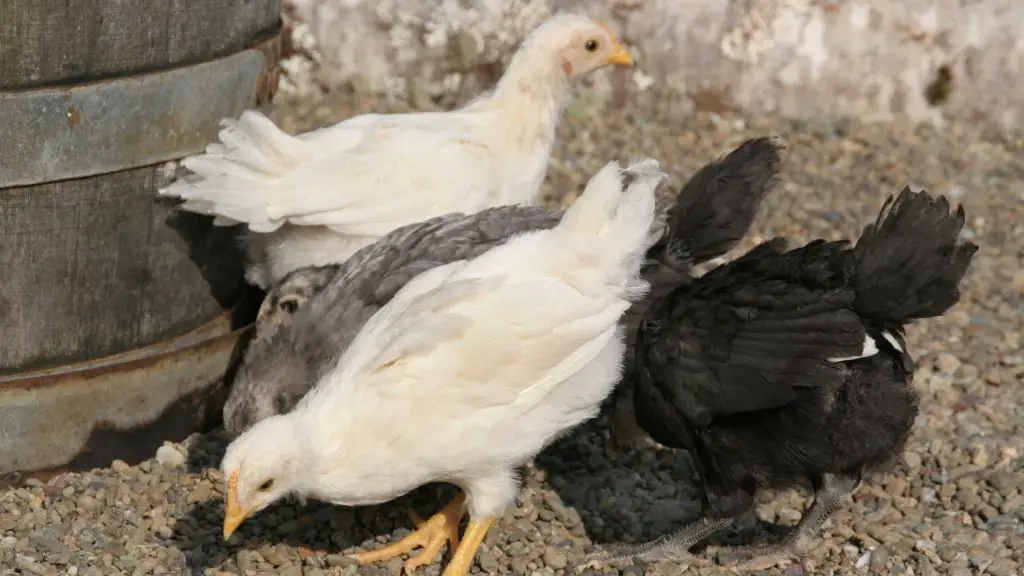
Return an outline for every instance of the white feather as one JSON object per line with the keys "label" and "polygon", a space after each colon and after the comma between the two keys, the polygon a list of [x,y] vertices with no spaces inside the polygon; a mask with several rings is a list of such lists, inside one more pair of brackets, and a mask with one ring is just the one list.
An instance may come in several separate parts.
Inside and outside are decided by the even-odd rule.
{"label": "white feather", "polygon": [[597,414],[599,406],[619,379],[624,349],[621,315],[648,289],[639,272],[655,214],[655,189],[664,176],[653,161],[636,167],[634,182],[623,193],[620,169],[613,162],[596,174],[556,228],[524,234],[475,258],[426,271],[408,284],[370,320],[335,367],[327,373],[288,415],[263,420],[230,446],[222,467],[233,471],[255,453],[266,459],[292,462],[296,477],[290,489],[336,503],[352,505],[387,501],[430,481],[451,481],[467,491],[470,513],[477,517],[498,515],[516,494],[515,470],[560,434]]}
{"label": "white feather", "polygon": [[895,350],[903,354],[905,351],[897,339],[888,331],[883,331],[882,334],[883,338],[893,346]]}
{"label": "white feather", "polygon": [[876,341],[869,335],[865,335],[862,351],[859,355],[832,358],[826,359],[830,362],[837,363],[848,362],[854,360],[870,357],[878,354],[879,350]]}
{"label": "white feather", "polygon": [[606,34],[595,22],[581,16],[561,15],[538,27],[523,44],[496,89],[462,109],[449,112],[362,115],[297,136],[288,135],[261,113],[249,109],[237,120],[224,120],[218,143],[210,144],[204,153],[182,161],[193,174],[162,189],[159,194],[185,199],[181,209],[214,216],[216,226],[246,224],[248,231],[249,281],[265,289],[297,268],[343,262],[356,251],[398,227],[451,212],[473,213],[492,206],[537,203],[561,111],[569,95],[560,49],[583,32]]}

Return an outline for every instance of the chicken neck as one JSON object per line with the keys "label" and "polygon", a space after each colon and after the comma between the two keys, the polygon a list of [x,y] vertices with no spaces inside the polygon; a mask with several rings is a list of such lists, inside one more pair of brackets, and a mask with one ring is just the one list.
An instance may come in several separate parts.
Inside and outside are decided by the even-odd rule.
{"label": "chicken neck", "polygon": [[537,50],[526,49],[516,54],[506,72],[490,96],[474,106],[485,107],[496,116],[495,127],[504,144],[511,145],[526,151],[539,147],[549,148],[553,145],[557,125],[570,94],[570,86],[565,74],[549,56]]}

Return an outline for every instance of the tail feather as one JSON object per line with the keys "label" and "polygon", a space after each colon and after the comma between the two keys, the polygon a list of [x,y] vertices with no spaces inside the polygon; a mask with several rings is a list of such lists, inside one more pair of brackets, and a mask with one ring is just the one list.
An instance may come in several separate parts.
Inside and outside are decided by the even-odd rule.
{"label": "tail feather", "polygon": [[566,211],[556,229],[565,233],[585,235],[597,235],[608,220],[609,216],[617,204],[622,191],[623,176],[619,163],[612,161],[607,164],[592,177],[581,194]]}
{"label": "tail feather", "polygon": [[186,201],[180,208],[190,211],[218,216],[216,225],[229,225],[248,221],[254,231],[271,231],[279,227],[282,222],[268,220],[266,215],[267,195],[273,192],[274,184],[296,165],[311,157],[313,150],[310,143],[285,133],[269,118],[255,110],[245,110],[237,120],[229,118],[222,120],[219,141],[208,145],[204,153],[183,159],[182,164],[191,174],[159,190],[159,195],[179,197]]}
{"label": "tail feather", "polygon": [[268,170],[267,174],[280,173],[283,169],[302,162],[308,156],[309,147],[308,143],[283,131],[268,117],[254,110],[245,110],[237,120],[228,118],[222,121],[222,128],[219,135],[222,149],[215,152],[228,160],[260,170]]}
{"label": "tail feather", "polygon": [[[658,162],[652,159],[645,159],[634,163],[623,171],[615,161],[609,163],[592,178],[583,193],[566,212],[558,226],[554,229],[555,233],[589,237],[587,244],[624,276],[615,278],[613,282],[623,284],[631,298],[641,296],[647,289],[647,285],[638,274],[648,249],[658,240],[652,233],[655,218],[656,188],[666,175],[660,171]],[[630,177],[630,184],[622,191],[624,176]]]}
{"label": "tail feather", "polygon": [[[654,190],[667,175],[660,171],[658,161],[651,159],[643,159],[632,164],[624,170],[614,161],[610,162],[591,178],[581,196],[568,208],[556,229],[564,233],[603,237],[627,234],[631,237],[646,237],[650,235],[650,227],[654,220]],[[624,193],[622,189],[626,175],[630,177],[630,183]]]}
{"label": "tail feather", "polygon": [[939,316],[956,304],[960,297],[959,285],[978,247],[975,243],[960,241],[959,236],[965,222],[965,212],[961,205],[952,214],[949,202],[942,196],[932,197],[925,191],[914,193],[906,186],[898,196],[889,196],[875,223],[866,226],[854,249],[855,273],[853,280],[856,293],[854,308],[863,316],[890,323],[903,324],[915,319]]}
{"label": "tail feather", "polygon": [[665,234],[651,255],[666,265],[681,272],[688,272],[692,266],[722,255],[738,244],[751,226],[760,203],[776,184],[781,162],[781,152],[785,145],[781,139],[774,137],[763,137],[748,140],[720,160],[707,164],[691,177],[683,187],[671,212]]}

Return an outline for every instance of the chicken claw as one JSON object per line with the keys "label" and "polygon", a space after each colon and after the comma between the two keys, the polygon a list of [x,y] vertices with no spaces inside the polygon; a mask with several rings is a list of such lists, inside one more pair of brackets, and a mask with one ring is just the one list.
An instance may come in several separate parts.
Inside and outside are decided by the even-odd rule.
{"label": "chicken claw", "polygon": [[854,492],[860,484],[862,478],[859,474],[825,474],[816,490],[814,501],[791,534],[778,544],[746,546],[732,549],[748,557],[745,561],[732,567],[734,573],[760,571],[775,567],[783,567],[795,563],[800,563],[810,541],[826,520],[841,504],[843,499]]}
{"label": "chicken claw", "polygon": [[596,568],[607,566],[619,568],[636,563],[677,562],[686,562],[698,567],[704,567],[710,564],[708,560],[690,553],[688,549],[708,536],[728,528],[734,521],[729,518],[713,518],[703,517],[687,525],[675,532],[661,537],[653,541],[636,545],[618,545],[599,549],[589,554],[585,560],[585,567]]}
{"label": "chicken claw", "polygon": [[730,571],[735,574],[744,574],[744,573],[765,571],[777,567],[783,569],[794,563],[798,564],[801,563],[801,549],[796,547],[791,548],[784,546],[766,554],[750,559],[729,567]]}
{"label": "chicken claw", "polygon": [[812,522],[800,525],[793,534],[777,544],[757,545],[731,548],[731,553],[738,553],[746,559],[729,567],[730,571],[735,574],[764,571],[777,567],[783,569],[792,564],[800,564],[807,549],[810,536],[808,534],[819,525],[812,520]]}
{"label": "chicken claw", "polygon": [[454,556],[459,547],[459,523],[462,516],[465,493],[461,492],[440,511],[426,521],[410,510],[410,517],[417,527],[415,531],[399,541],[380,549],[351,555],[362,564],[385,561],[409,552],[418,546],[424,548],[421,552],[409,558],[404,565],[405,573],[412,573],[415,569],[432,561],[447,540]]}
{"label": "chicken claw", "polygon": [[441,576],[464,576],[468,575],[477,551],[491,525],[495,522],[494,518],[486,518],[480,521],[471,520],[467,528],[464,540],[458,547],[452,559]]}

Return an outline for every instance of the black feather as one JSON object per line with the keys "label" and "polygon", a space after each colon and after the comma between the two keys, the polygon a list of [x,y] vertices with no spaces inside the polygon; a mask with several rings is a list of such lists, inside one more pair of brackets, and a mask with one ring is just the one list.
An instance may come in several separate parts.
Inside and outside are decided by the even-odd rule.
{"label": "black feather", "polygon": [[905,187],[898,196],[889,198],[875,223],[865,228],[854,250],[858,274],[855,286],[857,296],[856,305],[861,314],[887,324],[900,324],[913,320],[941,315],[959,300],[960,295],[958,284],[978,247],[971,243],[959,243],[958,238],[965,223],[965,215],[962,205],[951,215],[949,202],[942,196],[933,199],[924,192],[914,193]]}
{"label": "black feather", "polygon": [[739,243],[751,225],[761,202],[776,184],[784,145],[779,138],[763,137],[748,140],[720,160],[707,164],[691,177],[682,188],[675,204],[669,212],[668,231],[655,249],[657,256],[662,263],[682,272],[688,272],[692,266],[722,255]]}
{"label": "black feather", "polygon": [[[628,334],[627,345],[631,351],[638,325],[651,302],[669,293],[673,288],[691,282],[693,265],[724,254],[740,241],[751,225],[761,202],[776,184],[781,162],[782,141],[776,138],[755,138],[744,142],[724,158],[709,163],[696,172],[683,186],[670,212],[660,240],[648,252],[648,261],[643,268],[643,275],[649,281],[651,288],[648,298],[635,304],[622,319]],[[631,399],[633,354],[627,350],[624,380],[614,391],[610,401],[614,408],[612,420],[612,439],[615,446],[624,445],[640,435],[636,428]]]}
{"label": "black feather", "polygon": [[[852,479],[891,460],[903,447],[917,413],[918,399],[912,388],[913,365],[901,333],[910,320],[943,314],[960,299],[959,285],[978,246],[957,240],[965,219],[962,207],[951,214],[947,199],[904,190],[886,202],[876,223],[866,227],[857,244],[818,240],[787,252],[782,238],[763,243],[740,258],[678,288],[651,305],[638,330],[633,376],[636,417],[641,427],[662,444],[691,451],[706,485],[704,516],[730,519],[749,512],[757,488],[787,486],[809,481],[819,488],[830,474]],[[872,338],[879,353],[843,362],[829,359],[861,356],[866,336]]]}

